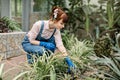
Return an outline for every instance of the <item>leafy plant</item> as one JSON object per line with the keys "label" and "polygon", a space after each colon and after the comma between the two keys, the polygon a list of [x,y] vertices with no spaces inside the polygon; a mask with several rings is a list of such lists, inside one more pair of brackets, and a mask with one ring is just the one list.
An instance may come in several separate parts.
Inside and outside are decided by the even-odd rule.
{"label": "leafy plant", "polygon": [[86,30],[87,34],[89,31],[90,19],[90,15],[92,11],[91,7],[93,6],[91,5],[89,5],[89,1],[88,0],[88,4],[83,4],[83,1],[81,0],[77,0],[75,1],[69,0],[70,4],[69,3],[69,8],[65,8],[65,10],[66,10],[69,17],[69,19],[67,25],[68,26],[70,27],[66,28],[71,32],[74,33],[78,30],[76,29],[81,29]]}
{"label": "leafy plant", "polygon": [[91,11],[91,7],[94,5],[89,5],[89,1],[90,2],[89,0],[87,5],[82,3],[84,2],[81,0],[71,1],[73,0],[64,1],[66,0],[59,0],[55,1],[57,0],[51,0],[53,1],[46,0],[48,1],[48,5],[51,6],[58,6],[62,7],[65,12],[66,12],[69,17],[69,19],[66,25],[66,26],[70,26],[65,28],[70,31],[72,33],[76,32],[77,29],[83,29],[87,31],[88,33],[89,29],[90,21],[89,17],[91,13],[92,9]]}
{"label": "leafy plant", "polygon": [[[87,56],[87,54],[91,53],[93,50],[93,43],[92,42],[88,40],[84,40],[80,41],[77,39],[77,36],[76,38],[74,34],[70,34],[70,32],[68,31],[64,31],[64,33],[62,33],[63,41],[64,44],[67,49],[68,49],[72,56],[77,56],[78,57],[83,56]],[[68,36],[68,34],[69,34],[69,35]]]}
{"label": "leafy plant", "polygon": [[72,38],[70,34],[66,36],[67,30],[64,36],[63,34],[61,35],[65,37],[64,38],[63,40],[66,40],[62,42],[67,42],[65,43],[66,45],[69,53],[70,53],[69,57],[72,59],[76,66],[76,70],[73,70],[74,74],[69,74],[67,73],[68,67],[65,61],[64,62],[64,58],[65,57],[61,56],[61,53],[55,54],[50,55],[52,56],[45,56],[47,55],[40,56],[37,60],[35,57],[35,62],[32,66],[31,64],[32,67],[28,66],[24,68],[27,68],[21,73],[14,78],[15,79],[20,79],[18,78],[26,79],[30,80],[28,79],[37,80],[35,79],[44,80],[69,80],[74,78],[75,76],[78,79],[82,78],[80,76],[80,75],[85,73],[86,71],[90,69],[90,65],[89,65],[91,60],[89,58],[90,54],[91,56],[92,50],[92,46],[91,42],[87,41],[88,40],[84,41],[79,41],[73,34]]}
{"label": "leafy plant", "polygon": [[2,76],[4,64],[1,64],[0,67],[0,80],[2,80]]}
{"label": "leafy plant", "polygon": [[119,79],[120,75],[120,58],[119,60],[120,56],[120,48],[118,46],[114,46],[112,47],[114,51],[114,54],[109,56],[109,57],[104,56],[103,58],[98,58],[98,60],[96,62],[99,64],[103,64],[101,65],[107,66],[108,70],[109,71],[105,71],[105,69],[103,72],[106,78],[110,80],[119,80],[120,78]]}
{"label": "leafy plant", "polygon": [[113,54],[113,52],[112,45],[113,47],[112,41],[109,36],[110,35],[105,35],[96,40],[94,47],[94,50],[97,56],[99,57],[106,56],[111,56],[109,55]]}
{"label": "leafy plant", "polygon": [[20,26],[17,22],[12,20],[7,17],[4,17],[0,19],[0,33],[8,32],[16,30],[17,31],[21,31]]}
{"label": "leafy plant", "polygon": [[[107,57],[103,57],[105,58],[100,58],[97,62],[105,64],[107,66],[109,66],[107,67],[111,69],[112,70],[108,73],[106,74],[110,74],[105,77],[112,78],[109,80],[119,80],[120,78],[120,65],[118,61],[113,57],[109,58]],[[106,72],[105,71],[105,73],[106,73]]]}
{"label": "leafy plant", "polygon": [[[100,12],[101,16],[106,23],[107,21],[106,28],[107,29],[109,29],[115,27],[115,24],[118,24],[120,21],[120,13],[119,15],[120,12],[118,11],[120,8],[120,6],[117,4],[120,4],[120,1],[118,0],[99,0],[99,3],[104,7],[105,7],[107,8],[105,9],[102,8],[102,12],[101,13]],[[106,6],[105,5],[106,3]],[[105,26],[104,25],[104,27],[105,27]]]}
{"label": "leafy plant", "polygon": [[50,0],[52,1],[48,0],[47,1],[50,7],[51,6],[55,6],[66,7],[66,3],[65,5],[66,1],[64,0]]}
{"label": "leafy plant", "polygon": [[72,34],[69,33],[69,31],[65,31],[62,35],[63,39],[63,42],[68,51],[69,55],[76,65],[78,69],[77,70],[75,73],[76,73],[76,75],[80,76],[80,74],[84,74],[86,71],[90,69],[91,71],[91,66],[87,64],[91,64],[92,60],[88,57],[92,56],[93,52],[94,54],[93,49],[93,43],[92,42],[88,40],[84,40],[80,41]]}
{"label": "leafy plant", "polygon": [[[64,44],[67,49],[71,49],[71,48],[74,43],[75,39],[75,35],[70,33],[68,30],[64,30],[64,33],[60,34],[62,35],[62,40]],[[68,36],[68,34],[69,34],[69,35]]]}
{"label": "leafy plant", "polygon": [[63,75],[64,74],[66,70],[66,66],[64,66],[64,63],[63,58],[60,58],[56,56],[50,55],[52,56],[48,56],[45,55],[41,56],[40,56],[35,63],[31,65],[32,67],[27,66],[26,69],[28,70],[26,70],[23,72],[22,72],[13,79],[20,79],[18,78],[26,79],[30,80],[28,79],[37,80],[57,80],[55,79],[61,80],[61,78],[64,78]]}

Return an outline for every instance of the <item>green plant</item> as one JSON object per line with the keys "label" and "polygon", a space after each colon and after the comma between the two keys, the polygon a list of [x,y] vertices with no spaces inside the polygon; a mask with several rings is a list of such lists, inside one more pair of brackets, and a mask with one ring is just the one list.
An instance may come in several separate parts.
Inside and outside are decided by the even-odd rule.
{"label": "green plant", "polygon": [[13,79],[15,80],[20,78],[30,80],[32,79],[33,80],[57,80],[55,79],[61,80],[62,77],[63,79],[63,74],[64,74],[66,70],[66,66],[64,66],[64,63],[63,58],[60,58],[56,56],[50,55],[52,56],[48,56],[45,55],[41,56],[37,59],[35,63],[31,65],[32,67],[27,66],[26,69],[28,70],[26,70],[23,72],[22,72]]}
{"label": "green plant", "polygon": [[87,77],[85,80],[99,80],[99,79]]}
{"label": "green plant", "polygon": [[0,26],[1,24],[0,29],[0,33],[2,33],[16,30],[17,31],[21,31],[20,26],[17,22],[12,20],[7,17],[2,17],[4,18],[0,18]]}
{"label": "green plant", "polygon": [[50,7],[51,5],[52,7],[55,6],[66,7],[66,3],[65,5],[66,1],[64,0],[50,0],[52,1],[48,0],[47,1]]}
{"label": "green plant", "polygon": [[5,64],[1,64],[0,67],[0,80],[2,80],[2,76],[4,65]]}
{"label": "green plant", "polygon": [[[77,39],[77,36],[76,38],[74,34],[70,34],[70,32],[66,30],[66,32],[65,30],[63,34],[62,32],[63,42],[63,43],[67,49],[68,49],[71,54],[71,56],[75,56],[79,57],[83,56],[87,56],[87,54],[90,54],[93,50],[93,43],[92,42],[88,40],[84,40],[80,41]],[[69,35],[68,36],[68,34],[69,34]]]}
{"label": "green plant", "polygon": [[88,2],[88,4],[82,4],[85,3],[81,0],[77,0],[75,1],[69,0],[70,4],[69,3],[69,8],[65,8],[65,10],[66,10],[69,17],[69,19],[67,25],[68,26],[70,27],[66,28],[71,32],[74,33],[78,30],[76,29],[81,29],[86,30],[87,34],[89,31],[89,29],[90,25],[89,27],[90,23],[90,16],[92,12],[92,8],[91,10],[92,6],[92,5],[89,4],[89,2],[90,0]]}
{"label": "green plant", "polygon": [[[101,3],[101,10],[102,8],[101,12],[102,11],[100,14],[104,21],[107,22],[106,27],[104,26],[107,30],[108,29],[115,27],[115,24],[118,24],[120,21],[120,13],[119,15],[120,11],[119,13],[120,6],[117,4],[120,4],[120,1],[118,0],[99,0],[100,5]],[[105,8],[107,9],[103,9],[102,7],[107,7]],[[106,3],[106,6],[105,5]]]}
{"label": "green plant", "polygon": [[81,68],[81,72],[78,74],[83,73],[84,73],[84,69],[85,71],[87,67],[89,70],[90,66],[87,64],[92,64],[89,62],[93,61],[88,57],[92,56],[93,50],[93,46],[91,42],[86,40],[81,41],[77,40],[77,39],[76,37],[73,45],[72,45],[70,50],[67,51],[69,52],[71,57],[76,64],[79,68],[80,70]]}
{"label": "green plant", "polygon": [[61,33],[62,37],[62,40],[64,45],[67,49],[71,49],[71,48],[74,43],[75,39],[75,35],[70,33],[68,30],[64,30],[64,33]]}
{"label": "green plant", "polygon": [[[21,73],[14,78],[14,79],[18,79],[20,78],[30,80],[28,79],[37,80],[35,79],[44,80],[69,80],[74,78],[75,76],[78,79],[82,79],[81,76],[90,69],[91,69],[91,65],[90,67],[91,61],[89,57],[91,54],[93,50],[92,49],[92,44],[91,42],[86,40],[82,41],[80,41],[73,35],[72,34],[72,38],[70,34],[68,35],[66,30],[66,32],[64,35],[62,34],[63,37],[64,36],[63,42],[66,42],[64,43],[67,48],[68,52],[70,53],[69,55],[70,57],[76,65],[76,70],[72,71],[74,72],[74,75],[70,74],[67,73],[68,67],[65,61],[64,62],[64,58],[65,57],[61,56],[61,53],[55,54],[50,55],[52,56],[47,56],[45,55],[41,56],[37,59],[34,59],[37,61],[31,66],[33,67],[28,66],[24,68],[27,68]],[[84,77],[83,79],[85,79]]]}
{"label": "green plant", "polygon": [[85,22],[85,29],[88,35],[89,32],[90,22],[90,16],[92,12],[91,6],[89,2],[91,1],[89,0],[88,1],[87,5],[84,6],[83,10],[85,14],[85,19],[86,17]]}
{"label": "green plant", "polygon": [[[106,57],[105,57],[98,60],[99,64],[100,63],[106,64],[104,65],[108,66],[108,68],[112,69],[109,71],[110,72],[106,74],[110,74],[105,77],[110,78],[110,80],[119,80],[120,78],[120,65],[118,61],[113,57],[110,58]],[[105,73],[106,73],[106,72],[105,71]]]}
{"label": "green plant", "polygon": [[[118,4],[120,4],[120,1],[116,0],[100,0],[99,2],[101,5],[101,10],[100,13],[102,20],[105,20],[103,21],[107,23],[106,24],[101,26],[105,28],[102,32],[101,31],[100,37],[96,40],[94,48],[95,49],[95,53],[98,54],[96,55],[100,57],[101,55],[108,56],[112,54],[113,52],[112,45],[114,45],[118,42],[116,40],[116,36],[120,31],[120,25],[119,27],[118,23],[120,20],[120,15],[118,9],[119,11],[120,7]],[[102,8],[103,6],[105,9]],[[109,36],[109,38],[106,37]],[[106,35],[107,34],[109,35]]]}
{"label": "green plant", "polygon": [[119,79],[120,75],[120,48],[118,46],[114,46],[112,47],[115,52],[114,55],[112,55],[109,57],[104,56],[103,58],[98,58],[97,63],[100,64],[98,63],[105,65],[103,66],[107,66],[109,69],[110,70],[106,72],[105,70],[104,73],[107,74],[106,78],[109,78],[111,80],[119,80],[120,78]]}
{"label": "green plant", "polygon": [[92,11],[91,9],[92,5],[89,5],[90,0],[88,0],[88,4],[87,5],[82,3],[84,2],[81,0],[71,1],[73,0],[64,1],[66,0],[59,0],[55,1],[57,0],[53,0],[51,1],[47,0],[49,5],[52,6],[58,6],[62,7],[64,11],[68,14],[69,18],[68,22],[67,22],[66,26],[70,26],[68,27],[66,27],[66,29],[73,33],[78,29],[83,29],[87,31],[88,33],[89,29],[90,21],[89,17]]}
{"label": "green plant", "polygon": [[88,57],[92,56],[93,52],[94,54],[93,49],[93,43],[92,42],[88,40],[84,40],[80,41],[73,35],[75,34],[70,34],[69,31],[64,31],[66,32],[62,33],[63,41],[64,44],[67,49],[67,50],[69,54],[69,55],[76,65],[78,69],[77,70],[75,73],[76,73],[76,75],[80,76],[80,74],[85,74],[83,73],[87,72],[87,69],[89,72],[89,68],[91,71],[91,66],[87,64],[91,64],[92,60]]}
{"label": "green plant", "polygon": [[112,45],[113,47],[112,41],[109,36],[110,35],[105,35],[96,40],[94,47],[94,50],[97,56],[99,57],[106,56],[110,56],[113,52]]}

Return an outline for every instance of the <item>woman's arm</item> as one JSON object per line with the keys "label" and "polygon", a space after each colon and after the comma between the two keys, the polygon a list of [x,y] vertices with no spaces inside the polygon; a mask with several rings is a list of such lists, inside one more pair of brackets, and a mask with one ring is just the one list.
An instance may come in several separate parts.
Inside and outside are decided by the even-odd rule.
{"label": "woman's arm", "polygon": [[65,47],[62,45],[58,47],[58,49],[62,54],[64,56],[68,56],[68,54]]}
{"label": "woman's arm", "polygon": [[41,21],[39,21],[34,24],[33,25],[33,26],[30,31],[29,31],[27,35],[29,40],[31,44],[38,45],[40,44],[40,41],[35,40],[35,39],[37,36],[41,27],[40,24],[41,26]]}
{"label": "woman's arm", "polygon": [[31,40],[30,43],[35,45],[39,45],[40,43],[40,41],[35,40]]}
{"label": "woman's arm", "polygon": [[61,36],[60,30],[56,30],[56,32],[54,36],[55,38],[56,46],[60,52],[61,52],[63,56],[67,56],[68,54],[65,47],[64,47]]}

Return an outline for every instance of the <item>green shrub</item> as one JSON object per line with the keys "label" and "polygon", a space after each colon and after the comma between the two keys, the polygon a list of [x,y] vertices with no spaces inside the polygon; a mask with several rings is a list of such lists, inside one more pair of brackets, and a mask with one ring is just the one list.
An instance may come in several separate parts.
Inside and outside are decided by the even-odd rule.
{"label": "green shrub", "polygon": [[20,26],[16,21],[12,20],[7,17],[2,17],[4,18],[0,18],[0,33],[10,32],[15,31],[22,31],[20,28]]}

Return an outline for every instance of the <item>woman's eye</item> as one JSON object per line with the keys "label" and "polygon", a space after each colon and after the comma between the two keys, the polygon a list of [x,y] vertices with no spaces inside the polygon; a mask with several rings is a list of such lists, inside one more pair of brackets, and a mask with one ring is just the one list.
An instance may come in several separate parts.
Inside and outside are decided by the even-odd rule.
{"label": "woman's eye", "polygon": [[63,25],[63,23],[60,24]]}

